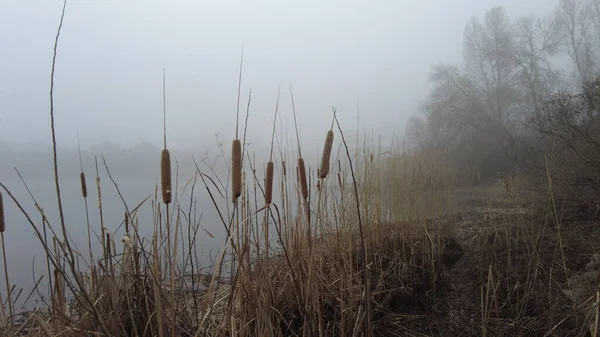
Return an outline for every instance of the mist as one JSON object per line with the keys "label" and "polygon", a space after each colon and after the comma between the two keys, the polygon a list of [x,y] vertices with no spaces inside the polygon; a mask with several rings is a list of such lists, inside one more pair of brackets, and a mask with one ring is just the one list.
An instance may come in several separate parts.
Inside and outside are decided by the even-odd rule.
{"label": "mist", "polygon": [[[483,1],[475,5],[465,1],[438,1],[420,4],[385,0],[376,4],[338,1],[291,4],[274,1],[262,1],[251,4],[241,1],[166,4],[162,2],[73,1],[68,4],[57,57],[55,80],[56,128],[59,148],[76,148],[76,132],[80,133],[81,145],[84,149],[108,140],[127,148],[146,141],[159,146],[162,142],[162,70],[166,68],[166,89],[167,131],[171,148],[204,150],[214,148],[214,134],[228,139],[234,134],[238,72],[242,48],[244,60],[240,105],[243,111],[252,89],[248,136],[254,144],[269,144],[269,134],[279,83],[282,87],[281,118],[288,131],[292,121],[289,85],[293,86],[303,146],[317,146],[323,137],[312,137],[312,130],[323,130],[332,118],[331,107],[336,106],[343,128],[357,128],[357,100],[361,109],[360,124],[363,131],[374,131],[388,139],[402,131],[408,117],[417,112],[428,87],[428,76],[432,65],[441,61],[454,62],[460,60],[464,25],[470,16],[479,16],[492,4],[504,5],[511,15],[530,12],[551,1],[500,1]],[[49,142],[49,79],[53,44],[62,5],[60,1],[30,2],[7,1],[0,4],[0,42],[2,46],[2,61],[0,65],[0,141],[15,146],[42,147]]]}
{"label": "mist", "polygon": [[[74,241],[86,240],[85,221],[78,177],[81,170],[87,173],[90,196],[96,174],[101,175],[110,211],[105,224],[111,231],[121,227],[124,209],[119,193],[133,206],[154,193],[160,177],[159,157],[163,144],[163,111],[167,140],[182,186],[196,173],[196,165],[226,176],[228,172],[220,147],[224,143],[226,155],[235,133],[237,107],[241,131],[247,130],[248,149],[262,167],[269,153],[277,95],[281,91],[276,137],[292,152],[296,145],[291,99],[293,93],[303,154],[314,169],[335,109],[348,143],[354,144],[357,135],[368,135],[387,149],[417,127],[409,122],[412,116],[420,115],[432,88],[430,77],[433,67],[441,63],[456,64],[463,63],[465,24],[473,17],[481,18],[494,5],[502,6],[511,18],[553,11],[557,0],[486,0],[477,2],[440,0],[427,2],[392,1],[364,2],[326,1],[283,2],[271,0],[259,1],[166,2],[154,1],[68,1],[57,54],[54,98],[59,170],[68,212],[67,219]],[[54,182],[49,107],[49,89],[53,47],[63,1],[15,1],[0,1],[0,178],[32,215],[36,212],[28,187],[53,223],[58,223]],[[12,281],[25,288],[34,284],[30,271],[45,272],[40,259],[30,268],[31,261],[44,253],[28,226],[17,207],[5,199],[7,223],[18,224],[5,248],[12,253],[8,265],[22,267],[12,275]],[[225,234],[208,196],[201,198],[203,219],[205,257],[222,246]],[[92,224],[99,221],[94,198],[90,200]],[[143,221],[151,222],[151,209],[145,204]],[[238,76],[243,54],[239,106],[238,101]],[[166,99],[163,103],[163,70],[165,75]],[[153,231],[149,224],[144,233]]]}

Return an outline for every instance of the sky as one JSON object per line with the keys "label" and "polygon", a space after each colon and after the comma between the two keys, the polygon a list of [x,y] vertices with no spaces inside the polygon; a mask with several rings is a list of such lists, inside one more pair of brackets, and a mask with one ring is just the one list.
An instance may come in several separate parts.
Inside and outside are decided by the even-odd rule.
{"label": "sky", "polygon": [[[247,138],[268,147],[278,88],[281,84],[280,116],[285,135],[294,136],[290,92],[292,86],[303,146],[320,148],[332,117],[332,107],[336,106],[342,128],[356,133],[358,104],[361,130],[388,137],[403,132],[406,120],[419,111],[419,103],[427,96],[429,71],[440,62],[459,63],[461,59],[463,28],[471,16],[481,17],[492,5],[503,5],[510,17],[550,10],[556,4],[556,0],[446,0],[412,1],[397,0],[355,1],[325,0],[286,1],[265,0],[247,1],[69,0],[58,46],[55,80],[55,117],[58,147],[76,147],[78,132],[84,149],[108,140],[126,147],[145,141],[162,145],[162,74],[166,71],[166,101],[168,145],[177,148],[206,148],[214,145],[216,133],[222,141],[235,138],[237,86],[242,47],[244,52],[240,119],[243,123],[249,91],[252,90]],[[52,51],[62,4],[60,0],[0,0],[0,142],[20,146],[46,146],[50,145],[49,91]]]}

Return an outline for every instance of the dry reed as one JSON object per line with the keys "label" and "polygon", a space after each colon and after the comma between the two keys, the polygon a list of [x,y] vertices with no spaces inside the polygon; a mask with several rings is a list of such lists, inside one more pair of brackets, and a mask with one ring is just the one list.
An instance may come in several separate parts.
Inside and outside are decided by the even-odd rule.
{"label": "dry reed", "polygon": [[8,273],[7,259],[6,254],[6,249],[4,237],[5,226],[4,207],[3,202],[2,193],[0,193],[0,235],[2,247],[3,259],[5,278],[7,293],[7,299],[9,311],[10,316],[8,320],[9,324],[12,325],[13,314],[11,290]]}
{"label": "dry reed", "polygon": [[320,168],[319,171],[319,176],[321,179],[326,178],[329,172],[330,168],[330,159],[333,143],[334,138],[334,134],[332,130],[329,130],[327,134],[324,146],[324,150],[322,155]]}
{"label": "dry reed", "polygon": [[2,193],[0,191],[0,232],[2,232],[2,234],[5,230],[5,224],[4,209]]}
{"label": "dry reed", "polygon": [[232,145],[232,185],[233,201],[237,200],[238,197],[240,197],[241,193],[242,174],[241,173],[241,141],[238,139],[234,139]]}
{"label": "dry reed", "polygon": [[169,150],[165,148],[161,153],[161,179],[162,197],[164,204],[169,204],[172,198],[171,179],[171,170],[170,155]]}

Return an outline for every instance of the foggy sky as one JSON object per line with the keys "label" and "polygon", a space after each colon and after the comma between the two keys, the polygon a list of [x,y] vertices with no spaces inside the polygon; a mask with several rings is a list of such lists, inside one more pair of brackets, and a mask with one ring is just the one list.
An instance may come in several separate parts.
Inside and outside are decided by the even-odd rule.
{"label": "foggy sky", "polygon": [[[167,130],[170,147],[205,148],[214,146],[214,134],[219,133],[220,139],[229,141],[234,135],[238,71],[241,48],[245,48],[241,105],[243,118],[249,89],[253,93],[247,137],[253,142],[268,146],[278,84],[282,83],[281,116],[289,136],[293,136],[289,83],[293,86],[303,146],[320,146],[331,121],[331,106],[337,106],[342,127],[356,132],[356,100],[360,99],[362,128],[386,136],[402,132],[407,118],[418,111],[420,101],[426,97],[430,67],[440,62],[460,63],[464,26],[471,16],[481,17],[486,10],[497,4],[505,7],[510,18],[554,8],[556,0],[526,0],[336,1],[157,1],[69,0],[58,50],[55,81],[55,111],[59,147],[75,147],[77,130],[84,148],[107,140],[129,147],[146,140],[160,146],[162,141],[162,70],[167,69]],[[63,1],[53,0],[0,0],[0,143],[23,145],[49,142],[49,80],[53,45]]]}

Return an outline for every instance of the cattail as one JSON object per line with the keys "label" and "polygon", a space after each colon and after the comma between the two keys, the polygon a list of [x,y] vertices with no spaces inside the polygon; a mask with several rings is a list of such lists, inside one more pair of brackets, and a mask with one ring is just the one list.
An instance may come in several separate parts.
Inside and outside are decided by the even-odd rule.
{"label": "cattail", "polygon": [[102,196],[101,183],[101,178],[98,176],[96,176],[96,185],[98,196],[98,208],[101,209],[102,209]]}
{"label": "cattail", "polygon": [[0,232],[4,232],[5,230],[5,224],[4,211],[2,194],[0,191]]}
{"label": "cattail", "polygon": [[241,167],[241,143],[239,139],[234,139],[232,145],[232,182],[233,202],[241,195],[241,184],[242,180]]}
{"label": "cattail", "polygon": [[83,198],[87,198],[88,194],[87,192],[87,188],[85,176],[84,172],[81,172],[80,175],[81,189]]}
{"label": "cattail", "polygon": [[161,153],[161,176],[162,198],[164,203],[169,204],[172,198],[171,189],[171,171],[170,158],[170,154],[168,149],[163,149]]}
{"label": "cattail", "polygon": [[308,198],[308,188],[306,172],[305,164],[303,158],[298,158],[298,171],[302,196],[305,200]]}
{"label": "cattail", "polygon": [[270,205],[272,201],[273,175],[274,177],[274,163],[270,160],[267,164],[266,171],[265,192],[265,204]]}
{"label": "cattail", "polygon": [[332,130],[329,130],[327,134],[324,146],[324,150],[322,155],[319,176],[322,180],[324,178],[328,175],[330,168],[330,159],[333,143],[334,138],[334,134]]}

